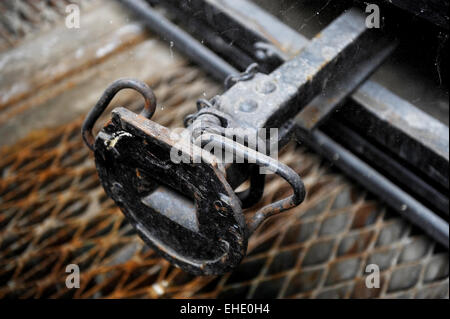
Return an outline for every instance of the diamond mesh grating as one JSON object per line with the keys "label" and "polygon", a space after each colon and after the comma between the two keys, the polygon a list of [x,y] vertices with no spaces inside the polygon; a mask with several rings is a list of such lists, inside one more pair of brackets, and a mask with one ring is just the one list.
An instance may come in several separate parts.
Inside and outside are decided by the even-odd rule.
{"label": "diamond mesh grating", "polygon": [[[294,168],[304,179],[309,195],[300,207],[273,218],[261,227],[250,240],[248,256],[234,272],[218,277],[194,277],[175,268],[146,247],[111,200],[105,196],[97,178],[93,158],[81,141],[80,132],[81,118],[71,123],[54,129],[36,132],[11,147],[3,149],[0,155],[0,298],[52,297],[109,298],[228,298],[233,297],[262,298],[391,298],[449,298],[448,253],[396,215],[391,213],[370,196],[334,171],[328,164],[306,150],[291,144],[279,159]],[[161,107],[157,110],[154,120],[166,126],[181,126],[183,116],[193,111],[197,99],[208,85],[217,91],[217,87],[207,82],[202,74],[192,67],[183,65],[174,71],[151,81]],[[286,195],[288,187],[278,179],[269,176],[263,200],[259,205],[264,205]],[[65,266],[72,263],[79,264],[81,271],[81,288],[68,290],[65,285]],[[381,269],[381,288],[368,290],[365,285],[365,266],[375,262]],[[126,104],[135,110],[139,108],[139,101],[131,99]],[[255,211],[259,206],[248,211]]]}

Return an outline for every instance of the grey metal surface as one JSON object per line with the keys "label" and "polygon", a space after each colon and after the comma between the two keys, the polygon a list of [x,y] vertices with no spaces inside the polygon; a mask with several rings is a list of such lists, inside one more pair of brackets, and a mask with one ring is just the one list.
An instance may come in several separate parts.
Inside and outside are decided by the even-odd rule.
{"label": "grey metal surface", "polygon": [[[271,39],[278,45],[274,46],[280,50],[277,52],[283,55],[288,52],[297,54],[308,44],[308,39],[299,34],[292,29],[288,28],[280,21],[271,14],[262,9],[257,5],[250,1],[246,0],[208,0],[205,2],[213,8],[217,7],[223,10],[223,14],[228,16],[228,22],[234,20],[239,24],[244,25],[247,30],[252,30],[257,38],[262,40]],[[226,34],[234,33],[229,37],[237,39],[243,36],[242,32],[230,31]],[[265,21],[264,25],[260,24],[259,21]],[[249,14],[253,17],[249,19]]]}
{"label": "grey metal surface", "polygon": [[[448,188],[448,163],[447,170],[442,170],[449,161],[449,127],[439,121],[437,121],[427,114],[375,82],[367,81],[353,94],[352,98],[358,103],[364,106],[366,110],[379,120],[409,136],[411,140],[417,141],[418,145],[411,149],[401,146],[398,141],[384,137],[376,132],[380,128],[374,127],[366,128],[374,131],[373,136],[381,143],[389,147],[391,151],[395,152],[404,159],[420,167],[428,175],[439,182],[444,186]],[[437,167],[422,157],[426,151],[425,149],[429,149],[441,159],[441,164]],[[417,158],[411,155],[416,154]]]}
{"label": "grey metal surface", "polygon": [[295,122],[302,127],[309,130],[317,128],[329,117],[331,113],[336,112],[336,108],[345,103],[345,99],[363,83],[385,60],[393,51],[396,46],[396,41],[392,40],[387,43],[380,41],[378,43],[369,45],[371,54],[352,57],[353,65],[349,65],[346,72],[335,72],[330,79],[331,85],[326,85],[322,92],[307,105],[302,110],[296,117]]}

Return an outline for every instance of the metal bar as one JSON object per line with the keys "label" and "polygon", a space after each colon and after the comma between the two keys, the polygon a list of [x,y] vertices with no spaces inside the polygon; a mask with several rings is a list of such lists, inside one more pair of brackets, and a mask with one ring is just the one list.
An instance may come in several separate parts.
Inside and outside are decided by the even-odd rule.
{"label": "metal bar", "polygon": [[176,18],[176,23],[195,37],[200,40],[201,43],[214,51],[217,55],[225,57],[227,61],[241,71],[245,70],[250,65],[255,62],[254,58],[237,46],[233,45],[233,40],[230,40],[224,37],[218,32],[213,29],[201,19],[192,19],[191,16],[186,14],[178,8],[165,2],[165,7],[169,13],[168,16],[169,20],[175,11],[174,15]]}
{"label": "metal bar", "polygon": [[169,42],[175,47],[192,60],[210,72],[216,79],[221,80],[231,74],[238,74],[237,70],[199,42],[194,38],[183,30],[179,28],[153,9],[143,0],[119,0],[138,16],[143,19],[144,23],[154,32],[155,32],[162,38]]}
{"label": "metal bar", "polygon": [[[239,114],[236,119],[241,126],[258,128],[265,127],[278,127],[293,117],[314,98],[322,93],[326,85],[333,85],[341,79],[335,73],[351,73],[355,71],[353,65],[367,58],[373,46],[385,52],[389,52],[388,48],[393,48],[379,30],[367,29],[365,25],[365,18],[359,11],[351,9],[347,11],[334,21],[317,36],[296,57],[282,65],[269,75],[258,74],[251,82],[239,82],[221,96],[220,109],[229,114]],[[339,89],[334,92],[340,100],[344,97]],[[246,108],[249,104],[253,105],[252,109]],[[379,64],[371,65],[372,70]],[[349,93],[353,87],[346,91]],[[363,80],[363,76],[358,79]]]}
{"label": "metal bar", "polygon": [[[209,27],[217,32],[222,36],[232,41],[234,45],[240,47],[263,63],[267,59],[274,58],[280,64],[290,56],[298,54],[308,43],[308,39],[304,37],[285,25],[275,17],[251,2],[246,0],[192,0],[188,2],[175,0],[166,0],[159,3],[163,6],[169,5],[174,7],[178,7],[182,10],[189,16],[195,15],[196,19],[202,19]],[[266,49],[257,46],[260,42],[269,43],[274,42],[273,52],[262,52]]]}
{"label": "metal bar", "polygon": [[441,212],[448,218],[449,213],[448,209],[449,205],[449,201],[448,196],[440,192],[430,185],[420,177],[413,173],[400,161],[393,161],[388,155],[375,145],[367,141],[361,136],[346,126],[336,121],[334,121],[323,127],[322,131],[335,141],[339,143],[344,147],[350,150],[356,155],[363,158],[367,163],[389,177],[393,181],[397,184],[408,190],[409,193],[413,193],[420,197],[421,201],[427,203],[429,207],[433,207]]}
{"label": "metal bar", "polygon": [[306,129],[311,130],[323,123],[336,108],[339,104],[343,104],[345,98],[351,94],[363,81],[367,79],[388,56],[392,53],[396,46],[396,41],[390,40],[388,44],[382,42],[378,42],[371,46],[369,52],[365,55],[361,54],[355,57],[346,72],[336,72],[332,75],[331,84],[326,86],[321,93],[302,110],[296,117],[296,123]]}
{"label": "metal bar", "polygon": [[394,208],[403,216],[414,224],[420,227],[429,235],[447,248],[449,248],[449,224],[432,212],[371,167],[323,133],[317,130],[307,133],[301,129],[295,130],[298,142],[303,143],[331,161],[348,175],[355,179],[365,187]]}
{"label": "metal bar", "polygon": [[429,177],[448,189],[449,185],[449,128],[445,125],[373,81],[367,81],[352,96],[354,102],[347,106],[343,113],[338,115],[341,120],[351,121],[353,127],[358,128],[407,162],[418,168]]}

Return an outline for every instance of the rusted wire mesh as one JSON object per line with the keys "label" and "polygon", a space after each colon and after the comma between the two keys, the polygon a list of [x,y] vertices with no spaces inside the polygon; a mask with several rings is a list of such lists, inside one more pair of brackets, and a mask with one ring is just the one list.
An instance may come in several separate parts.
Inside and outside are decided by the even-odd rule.
{"label": "rusted wire mesh", "polygon": [[[248,256],[234,272],[218,277],[194,277],[174,267],[145,246],[110,198],[107,198],[98,180],[92,156],[80,139],[81,118],[57,128],[36,132],[13,146],[3,149],[0,154],[0,298],[52,297],[111,298],[217,298],[236,297],[259,298],[331,298],[401,297],[412,298],[449,298],[448,253],[400,218],[336,172],[318,157],[291,143],[279,159],[292,167],[303,177],[309,195],[301,206],[271,220],[260,228],[250,240]],[[184,65],[175,71],[153,80],[152,85],[160,101],[154,120],[164,125],[174,127],[181,126],[183,117],[194,110],[196,98],[200,97],[207,84],[204,76],[194,68]],[[277,178],[268,177],[264,198],[257,208],[286,195],[290,188]],[[78,264],[81,270],[81,286],[78,290],[65,288],[67,264]],[[366,264],[377,264],[381,271],[381,287],[369,289],[365,286]],[[130,99],[126,105],[135,110],[139,108],[141,101]]]}

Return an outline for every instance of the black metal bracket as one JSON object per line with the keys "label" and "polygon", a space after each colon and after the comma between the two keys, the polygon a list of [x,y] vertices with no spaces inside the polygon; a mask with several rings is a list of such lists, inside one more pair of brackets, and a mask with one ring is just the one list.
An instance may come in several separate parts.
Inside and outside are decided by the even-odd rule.
{"label": "black metal bracket", "polygon": [[[220,135],[211,132],[212,126],[204,126],[205,119],[217,119],[214,107],[208,112],[200,109],[197,117],[191,124],[192,131],[200,124],[201,131],[195,136],[202,141],[188,146],[188,151],[184,142],[167,129],[150,120],[155,110],[156,100],[152,91],[145,83],[129,79],[121,79],[110,85],[96,105],[87,116],[82,128],[82,134],[87,146],[93,150],[100,179],[106,192],[121,209],[146,243],[174,264],[189,272],[200,275],[221,274],[234,268],[246,254],[248,237],[269,217],[299,205],[305,199],[305,188],[300,178],[292,169],[270,157]],[[293,195],[264,207],[247,221],[243,218],[241,198],[248,205],[257,201],[262,194],[263,185],[256,170],[252,171],[250,191],[244,196],[235,193],[227,180],[226,171],[210,153],[199,150],[196,144],[217,146],[259,166],[263,166],[284,178],[294,190]],[[145,98],[145,109],[138,115],[121,107],[113,110],[112,118],[98,134],[93,143],[92,128],[115,94],[124,88],[131,88],[140,92]],[[171,157],[174,152],[190,158],[187,162],[175,163]]]}

